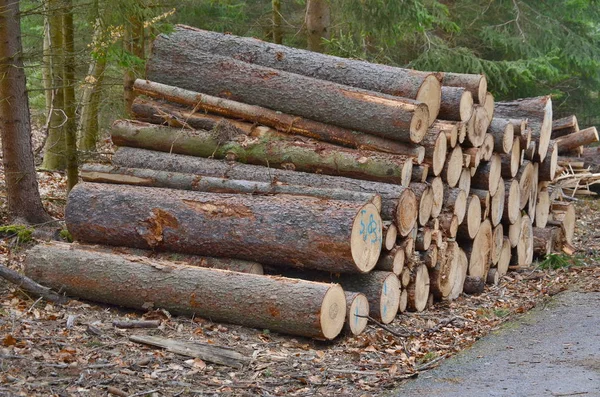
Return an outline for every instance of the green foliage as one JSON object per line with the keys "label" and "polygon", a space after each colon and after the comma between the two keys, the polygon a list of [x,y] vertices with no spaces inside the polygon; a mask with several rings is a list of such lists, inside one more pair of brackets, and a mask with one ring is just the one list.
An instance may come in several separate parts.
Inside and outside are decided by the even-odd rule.
{"label": "green foliage", "polygon": [[583,262],[577,257],[571,256],[561,253],[549,253],[542,262],[539,263],[538,268],[545,270],[555,270],[563,268],[568,268],[574,266],[582,266]]}
{"label": "green foliage", "polygon": [[32,240],[33,229],[23,225],[7,225],[5,226],[0,226],[0,234],[5,236],[5,238],[16,238],[16,245],[24,244]]}
{"label": "green foliage", "polygon": [[68,230],[66,229],[64,229],[59,232],[59,237],[63,240],[70,243],[74,241],[73,240],[72,236]]}

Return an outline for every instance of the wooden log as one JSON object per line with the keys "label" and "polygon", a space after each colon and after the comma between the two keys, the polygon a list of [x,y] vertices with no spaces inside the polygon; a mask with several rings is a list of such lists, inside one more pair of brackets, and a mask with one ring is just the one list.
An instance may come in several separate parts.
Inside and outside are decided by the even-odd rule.
{"label": "wooden log", "polygon": [[415,311],[420,312],[425,310],[429,296],[430,286],[430,279],[428,270],[425,265],[418,265],[410,272],[410,283],[406,286],[408,302],[407,309],[410,311]]}
{"label": "wooden log", "polygon": [[448,212],[440,214],[439,218],[440,222],[440,229],[445,237],[450,238],[455,238],[457,235],[459,226],[458,217],[452,213]]}
{"label": "wooden log", "polygon": [[126,321],[119,321],[117,320],[112,322],[112,324],[115,328],[126,329],[139,329],[158,328],[162,322],[159,320],[148,320]]}
{"label": "wooden log", "polygon": [[532,132],[532,137],[537,143],[536,150],[539,155],[541,160],[545,159],[551,137],[552,127],[552,101],[550,96],[543,96],[539,97],[520,99],[508,102],[497,102],[495,106],[495,114],[500,117],[507,118],[526,118],[528,121],[528,126]]}
{"label": "wooden log", "polygon": [[432,240],[432,230],[428,227],[420,228],[417,234],[417,238],[415,240],[415,249],[419,251],[424,251],[428,250],[431,244]]}
{"label": "wooden log", "polygon": [[515,179],[519,181],[520,193],[520,209],[523,210],[527,204],[531,195],[531,191],[535,182],[533,181],[535,170],[533,164],[529,161],[524,161],[519,170],[517,174]]}
{"label": "wooden log", "polygon": [[277,168],[283,168],[363,179],[402,184],[410,183],[413,158],[409,156],[394,155],[376,152],[358,151],[316,141],[308,142],[283,140],[267,132],[256,138],[237,135],[237,129],[231,137],[231,129],[226,126],[213,131],[197,130],[187,130],[133,121],[118,120],[112,125],[111,134],[113,144],[202,157],[224,158],[241,162]]}
{"label": "wooden log", "polygon": [[494,138],[491,134],[487,133],[486,132],[484,141],[481,147],[479,148],[481,153],[481,160],[484,161],[490,161],[491,158],[494,152]]}
{"label": "wooden log", "polygon": [[204,52],[238,59],[244,62],[251,63],[310,77],[397,96],[415,99],[427,105],[433,122],[439,112],[441,87],[438,77],[432,73],[381,65],[353,59],[342,58],[271,43],[248,37],[243,37],[202,30],[179,24],[169,38],[172,41],[179,43],[189,52]]}
{"label": "wooden log", "polygon": [[431,213],[431,217],[435,218],[441,213],[443,205],[445,187],[443,181],[439,176],[434,178],[429,178],[428,181],[431,187],[433,203]]}
{"label": "wooden log", "polygon": [[[415,198],[411,200],[412,194],[402,194],[408,189],[402,186],[327,175],[300,172],[288,170],[282,170],[233,162],[226,162],[210,159],[124,147],[117,150],[112,159],[114,165],[133,168],[146,168],[171,172],[177,172],[238,180],[245,180],[270,183],[276,185],[298,185],[310,187],[329,188],[363,192],[378,192],[384,199],[384,203],[389,199],[404,197],[401,201],[403,211],[396,211],[395,222],[399,232],[403,237],[410,232],[416,223],[418,211],[431,211],[431,201]],[[412,184],[411,191],[419,192],[419,184]]]}
{"label": "wooden log", "polygon": [[[448,129],[444,130],[447,140],[447,147],[450,148],[454,148],[458,143],[458,123],[454,124],[450,124],[454,127],[452,129]],[[448,123],[452,123],[450,122],[445,122]]]}
{"label": "wooden log", "polygon": [[463,190],[468,193],[470,191],[471,187],[471,174],[469,169],[467,168],[463,168],[457,187]]}
{"label": "wooden log", "polygon": [[294,114],[325,123],[370,133],[395,140],[418,143],[424,135],[429,124],[429,113],[427,105],[411,99],[397,97],[343,85],[240,61],[232,58],[187,49],[188,45],[177,36],[160,35],[153,41],[152,52],[146,64],[146,76],[149,80],[211,95],[220,96],[255,105],[268,107],[286,113]]}
{"label": "wooden log", "polygon": [[458,298],[463,292],[465,280],[467,276],[468,264],[468,259],[464,251],[459,247],[456,254],[457,258],[457,265],[455,274],[455,278],[452,290],[450,294],[447,298],[449,300],[454,300]]}
{"label": "wooden log", "polygon": [[467,193],[463,190],[457,187],[453,188],[446,188],[444,191],[444,196],[442,210],[445,211],[450,212],[457,216],[457,220],[459,224],[463,221],[466,214],[467,206]]}
{"label": "wooden log", "polygon": [[[531,146],[532,140],[533,142],[532,134],[532,130],[528,127],[520,136],[520,146],[523,151],[527,151]],[[533,148],[534,152],[535,150],[535,145]]]}
{"label": "wooden log", "polygon": [[492,196],[496,194],[501,176],[501,160],[499,155],[494,154],[489,162],[483,162],[477,169],[476,174],[472,176],[471,182],[471,186],[475,188],[488,190]]}
{"label": "wooden log", "polygon": [[480,199],[477,195],[473,194],[468,199],[467,210],[465,218],[459,226],[457,236],[462,239],[474,239],[477,233],[482,222],[482,214],[481,208]]}
{"label": "wooden log", "polygon": [[[269,109],[196,93],[147,81],[137,80],[137,91],[156,97],[161,95],[178,102],[190,102],[185,105],[174,105],[169,102],[149,100],[138,97],[134,101],[132,107],[133,114],[137,120],[157,124],[179,127],[183,126],[198,129],[212,130],[224,119],[250,136],[257,129],[264,129],[258,123],[271,127],[282,133],[281,138],[296,139],[293,135],[299,135],[347,147],[365,150],[371,150],[395,154],[409,155],[415,157],[419,163],[423,161],[425,149],[415,144],[404,143],[331,125],[325,124],[295,116],[286,114]],[[246,121],[231,120],[232,116]],[[202,102],[196,102],[198,97],[202,98]],[[208,110],[219,115],[206,113]]]}
{"label": "wooden log", "polygon": [[438,259],[434,268],[430,272],[430,292],[439,300],[446,298],[451,294],[456,277],[456,272],[459,271],[458,244],[455,242],[449,242],[447,248],[441,252],[441,255],[438,255]]}
{"label": "wooden log", "polygon": [[471,194],[476,195],[479,199],[481,206],[481,221],[489,217],[491,209],[491,196],[488,190],[478,189],[471,189]]}
{"label": "wooden log", "polygon": [[489,92],[487,92],[485,98],[485,100],[483,104],[484,108],[486,111],[487,116],[490,121],[494,118],[495,100],[493,95]]}
{"label": "wooden log", "polygon": [[533,227],[533,256],[536,258],[544,258],[553,251],[553,237],[554,232],[553,228],[544,229],[546,228]]}
{"label": "wooden log", "polygon": [[431,245],[427,250],[421,251],[415,251],[413,258],[413,262],[414,260],[413,266],[424,265],[429,269],[433,269],[436,265],[438,261],[439,254],[439,250],[437,246]]}
{"label": "wooden log", "polygon": [[0,263],[0,277],[9,282],[15,285],[20,289],[30,294],[43,298],[49,302],[54,302],[60,304],[68,303],[69,298],[52,290],[46,286],[39,284],[30,278],[25,276],[14,270]]}
{"label": "wooden log", "polygon": [[499,261],[502,254],[503,245],[504,241],[504,229],[502,224],[498,224],[497,226],[493,227],[492,234],[492,242],[490,254],[490,260],[492,265],[497,265]]}
{"label": "wooden log", "polygon": [[590,127],[583,130],[567,135],[561,137],[556,139],[559,154],[564,154],[569,152],[581,146],[585,146],[595,142],[599,141],[598,131],[597,133],[596,127]]}
{"label": "wooden log", "polygon": [[485,134],[488,128],[490,121],[485,110],[483,106],[475,105],[474,108],[473,114],[471,118],[468,123],[466,139],[463,143],[464,146],[471,147],[479,147],[482,145],[485,138]]}
{"label": "wooden log", "polygon": [[447,183],[449,187],[454,187],[458,184],[462,170],[463,162],[462,148],[459,146],[455,146],[451,151],[445,162],[441,175],[443,180]]}
{"label": "wooden log", "polygon": [[[404,250],[405,254],[405,263],[409,261],[409,260],[413,255],[415,251],[415,247],[416,233],[415,233],[415,237],[407,237],[398,242],[398,245]],[[415,226],[415,232],[417,229]]]}
{"label": "wooden log", "polygon": [[471,92],[474,103],[484,104],[487,92],[487,78],[483,75],[455,73],[446,72],[444,73],[440,73],[441,77],[442,86],[457,87],[461,87]]}
{"label": "wooden log", "polygon": [[521,164],[521,149],[519,137],[513,140],[511,152],[508,154],[500,154],[501,162],[501,176],[506,179],[514,178],[518,171]]}
{"label": "wooden log", "polygon": [[548,224],[552,226],[562,226],[564,229],[564,237],[566,242],[571,245],[573,243],[576,221],[576,212],[573,203],[557,202],[556,201],[551,204],[551,215]]}
{"label": "wooden log", "polygon": [[491,198],[490,208],[490,212],[489,216],[493,227],[495,227],[501,223],[503,216],[505,205],[506,198],[505,187],[505,182],[501,177],[499,181],[499,186],[495,194]]}
{"label": "wooden log", "polygon": [[510,240],[507,236],[504,236],[503,241],[502,248],[499,259],[497,265],[498,272],[500,277],[504,276],[507,272],[510,264],[510,260],[512,253],[511,245]]}
{"label": "wooden log", "polygon": [[471,295],[475,295],[483,293],[485,288],[485,278],[478,276],[473,276],[467,275],[464,284],[463,289],[464,293]]}
{"label": "wooden log", "polygon": [[464,164],[465,167],[470,167],[477,168],[481,162],[482,158],[482,153],[479,148],[476,148],[473,147],[469,148],[463,149],[463,153],[464,153],[470,156],[468,162],[465,161]]}
{"label": "wooden log", "polygon": [[369,303],[367,297],[363,294],[359,292],[355,292],[345,291],[346,305],[346,320],[344,326],[344,330],[356,336],[361,334],[365,330],[368,323],[369,307]]}
{"label": "wooden log", "polygon": [[443,120],[468,121],[472,115],[474,103],[472,93],[463,87],[457,87],[443,86],[441,89],[441,103],[438,118]]}
{"label": "wooden log", "polygon": [[[399,279],[402,286],[402,290],[406,292],[406,288],[409,284],[411,279],[412,270],[412,266],[405,266]],[[407,263],[411,263],[410,261]]]}
{"label": "wooden log", "polygon": [[552,133],[551,138],[556,139],[562,136],[568,135],[575,132],[579,132],[579,127],[577,119],[575,115],[571,115],[560,119],[553,120],[552,127]]}
{"label": "wooden log", "polygon": [[[381,219],[375,206],[371,203],[331,200],[286,195],[264,196],[232,195],[117,185],[82,183],[71,191],[65,213],[67,226],[74,239],[98,244],[121,245],[125,242],[132,247],[257,261],[264,264],[293,266],[334,271],[367,272],[375,266],[381,249],[382,239]],[[289,227],[287,222],[292,222],[295,227]]]}
{"label": "wooden log", "polygon": [[464,121],[457,124],[458,130],[458,135],[457,144],[463,144],[466,138],[469,125],[469,121]]}
{"label": "wooden log", "polygon": [[237,324],[279,332],[321,339],[333,339],[339,334],[344,324],[346,309],[343,289],[338,284],[326,284],[180,265],[175,265],[163,262],[152,265],[144,261],[131,260],[112,254],[77,249],[65,244],[37,245],[28,252],[25,265],[26,273],[45,285],[57,287],[69,295],[100,302],[141,310],[146,310],[149,302],[174,314],[197,315],[216,321]]}
{"label": "wooden log", "polygon": [[531,219],[526,214],[522,216],[520,224],[520,234],[518,244],[513,250],[510,263],[512,266],[523,267],[529,266],[533,261],[533,231]]}
{"label": "wooden log", "polygon": [[537,228],[545,228],[549,218],[550,212],[550,203],[551,205],[550,195],[547,188],[543,188],[538,190],[535,219],[534,223]]}
{"label": "wooden log", "polygon": [[508,231],[507,235],[509,239],[511,244],[511,248],[515,248],[518,244],[520,239],[521,229],[521,224],[522,216],[521,211],[519,211],[517,219],[514,224],[508,224]]}
{"label": "wooden log", "polygon": [[399,309],[397,310],[401,313],[403,313],[407,310],[408,302],[408,293],[406,289],[402,289],[400,297]]}
{"label": "wooden log", "polygon": [[387,221],[383,221],[383,249],[390,251],[395,247],[398,234],[398,230],[394,223]]}
{"label": "wooden log", "polygon": [[500,278],[499,271],[495,268],[491,268],[488,273],[486,279],[486,283],[492,285],[498,285]]}
{"label": "wooden log", "polygon": [[514,139],[514,127],[509,119],[499,118],[493,118],[491,122],[487,132],[493,136],[494,142],[494,150],[499,153],[509,154],[511,152]]}
{"label": "wooden log", "polygon": [[537,142],[535,141],[531,141],[529,145],[524,151],[524,157],[526,160],[533,161],[536,159],[536,154],[539,159],[539,155],[536,151],[537,147]]}
{"label": "wooden log", "polygon": [[472,276],[485,278],[491,264],[490,259],[492,244],[492,227],[490,222],[487,219],[482,222],[475,238],[471,241],[466,241],[462,243],[462,247],[467,255],[469,262],[468,274]]}
{"label": "wooden log", "polygon": [[447,146],[447,139],[444,130],[440,129],[438,124],[434,123],[428,130],[428,132],[420,143],[425,149],[425,157],[423,163],[429,166],[434,176],[438,176],[442,171],[446,160]]}
{"label": "wooden log", "polygon": [[504,209],[502,215],[502,219],[505,224],[513,224],[517,222],[519,218],[520,210],[520,201],[521,197],[520,190],[520,186],[518,181],[513,179],[504,182],[504,192],[505,196],[504,205]]}
{"label": "wooden log", "polygon": [[554,141],[550,141],[549,148],[546,157],[543,161],[539,163],[538,181],[552,181],[555,179],[558,163],[558,156],[557,143]]}
{"label": "wooden log", "polygon": [[511,123],[512,125],[513,123],[514,132],[515,136],[519,136],[523,135],[526,131],[527,127],[527,118],[516,119],[512,118],[514,119],[509,119]]}
{"label": "wooden log", "polygon": [[418,224],[422,226],[426,224],[431,217],[431,214],[433,206],[433,193],[430,185],[426,183],[416,183],[411,185],[411,189],[414,193],[417,200],[419,204],[418,213]]}
{"label": "wooden log", "polygon": [[429,166],[425,164],[422,164],[418,165],[413,165],[412,170],[411,178],[411,182],[423,183],[426,182],[429,172]]}
{"label": "wooden log", "polygon": [[380,255],[379,259],[375,266],[376,270],[391,272],[398,276],[400,275],[404,267],[405,259],[405,252],[403,248],[398,245],[388,252]]}

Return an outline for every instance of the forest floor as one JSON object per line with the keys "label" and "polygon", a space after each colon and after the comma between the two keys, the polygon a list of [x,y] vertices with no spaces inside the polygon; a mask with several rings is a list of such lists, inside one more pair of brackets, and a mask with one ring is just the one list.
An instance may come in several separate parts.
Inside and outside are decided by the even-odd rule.
{"label": "forest floor", "polygon": [[[385,329],[373,324],[359,337],[342,336],[331,342],[323,342],[232,325],[215,323],[202,318],[172,317],[167,311],[155,310],[143,313],[85,301],[73,300],[61,306],[34,299],[0,278],[0,396],[128,396],[261,395],[265,396],[302,395],[368,396],[388,393],[404,382],[426,372],[508,321],[547,301],[549,297],[568,289],[600,292],[600,211],[600,200],[582,200],[577,204],[578,220],[575,244],[579,251],[567,267],[543,270],[535,266],[526,272],[510,273],[496,286],[487,286],[484,295],[464,296],[452,302],[438,302],[424,313],[403,313]],[[187,357],[132,342],[129,337],[136,334],[151,335],[230,348],[245,355],[251,360],[249,365],[239,369]],[[59,222],[52,230],[59,230],[66,200],[64,176],[58,173],[39,172],[38,176],[44,205]],[[32,242],[19,243],[14,236],[7,235],[0,239],[0,262],[20,272],[26,249],[41,240],[52,237],[53,233],[38,233]],[[159,319],[162,324],[156,329],[127,330],[115,328],[112,322],[126,319]],[[4,181],[0,178],[0,191],[4,190]],[[0,212],[0,219],[5,222],[5,213]]]}

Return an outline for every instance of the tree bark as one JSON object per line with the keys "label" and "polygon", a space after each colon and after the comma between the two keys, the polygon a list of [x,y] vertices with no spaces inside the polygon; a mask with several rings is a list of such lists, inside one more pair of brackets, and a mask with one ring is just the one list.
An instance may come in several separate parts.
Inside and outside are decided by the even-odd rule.
{"label": "tree bark", "polygon": [[191,50],[184,39],[175,35],[161,35],[154,41],[152,55],[147,64],[147,78],[152,81],[261,106],[271,107],[276,110],[343,127],[358,130],[401,141],[418,143],[426,133],[429,117],[427,106],[414,100],[382,94],[248,63],[222,56]]}
{"label": "tree bark", "polygon": [[442,79],[442,83],[444,86],[457,87],[461,87],[471,92],[474,102],[480,104],[484,104],[487,91],[487,80],[485,75],[470,74],[452,73],[447,72],[445,73],[440,73]]}
{"label": "tree bark", "polygon": [[515,118],[522,118],[528,120],[528,126],[532,131],[532,136],[537,143],[537,152],[543,161],[546,155],[551,137],[552,129],[552,101],[550,96],[540,96],[542,97],[528,98],[507,102],[497,102],[495,108],[495,112],[498,117],[514,119]]}
{"label": "tree bark", "polygon": [[305,22],[307,33],[307,38],[308,50],[316,52],[324,52],[324,49],[322,41],[324,39],[329,39],[330,35],[330,8],[327,0],[308,0],[306,5]]}
{"label": "tree bark", "polygon": [[274,43],[278,44],[282,44],[283,40],[282,23],[281,4],[281,0],[272,0],[272,38]]}
{"label": "tree bark", "polygon": [[155,125],[136,121],[117,120],[112,126],[111,135],[113,143],[120,146],[136,147],[164,152],[225,159],[277,168],[282,168],[384,182],[401,184],[410,182],[412,170],[412,157],[365,151],[358,151],[316,141],[304,141],[285,139],[270,131],[259,131],[252,137],[244,136],[232,123],[220,123],[213,131],[193,130]]}
{"label": "tree bark", "polygon": [[275,196],[254,196],[207,193],[127,186],[84,183],[74,189],[70,195],[65,214],[67,226],[74,239],[85,242],[118,246],[126,242],[129,247],[250,260],[265,264],[346,272],[367,272],[375,266],[381,249],[381,220],[374,204],[281,195]]}
{"label": "tree bark", "polygon": [[468,121],[472,115],[473,111],[473,97],[470,91],[469,91],[463,87],[456,87],[444,86],[441,90],[441,104],[438,118],[443,120],[464,121]]}
{"label": "tree bark", "polygon": [[533,253],[534,257],[539,258],[544,258],[553,251],[553,241],[556,228],[544,228],[534,227],[532,233],[533,231]]}
{"label": "tree bark", "polygon": [[485,279],[480,276],[473,276],[467,275],[463,287],[464,293],[471,295],[475,295],[483,293],[485,288]]}
{"label": "tree bark", "polygon": [[[137,80],[135,86],[137,91],[151,97],[161,98],[189,107],[188,109],[166,103],[145,100],[138,98],[134,101],[132,110],[137,120],[158,124],[181,126],[189,125],[195,128],[208,129],[223,118],[205,113],[210,112],[226,117],[237,126],[249,125],[251,129],[260,128],[257,123],[274,128],[283,133],[299,135],[339,145],[358,149],[373,150],[395,154],[408,154],[414,156],[419,164],[423,161],[425,150],[421,146],[399,142],[306,119],[274,111],[269,109],[196,93],[147,81]],[[249,122],[234,121],[230,119],[241,119]],[[200,102],[196,99],[201,96]]]}
{"label": "tree bark", "polygon": [[437,117],[440,107],[441,86],[436,74],[372,63],[359,60],[342,58],[270,43],[247,37],[241,37],[202,30],[178,24],[171,36],[180,38],[191,46],[190,51],[199,51],[236,58],[242,61],[345,85],[405,98],[414,99],[427,105],[429,112],[428,125],[432,124]]}
{"label": "tree bark", "polygon": [[382,254],[379,259],[374,269],[377,270],[391,272],[398,276],[401,274],[404,267],[405,257],[405,252],[403,248],[399,246],[395,246],[390,252]]}
{"label": "tree bark", "polygon": [[105,303],[142,310],[152,307],[163,308],[174,314],[199,315],[215,321],[237,324],[291,334],[321,339],[333,339],[339,334],[344,324],[346,305],[343,289],[339,285],[326,284],[180,265],[175,265],[164,262],[130,260],[117,255],[76,249],[64,244],[39,245],[30,250],[26,259],[26,273],[35,280],[54,288],[61,289],[68,295]]}
{"label": "tree bark", "polygon": [[2,157],[6,187],[6,198],[9,217],[15,220],[20,220],[30,223],[42,223],[51,219],[42,206],[37,181],[31,142],[31,135],[30,114],[26,86],[26,77],[24,72],[23,53],[21,37],[19,1],[1,0],[0,5],[0,77],[0,133],[2,148]]}
{"label": "tree bark", "polygon": [[577,119],[575,115],[571,115],[560,119],[554,120],[552,124],[552,131],[551,138],[554,139],[579,131],[579,127]]}
{"label": "tree bark", "polygon": [[63,97],[64,103],[63,107],[66,119],[64,127],[65,141],[66,170],[67,174],[67,193],[78,183],[77,131],[76,110],[75,85],[75,60],[74,37],[73,4],[73,0],[63,0],[64,7],[62,17],[62,28],[64,52],[65,57],[62,66],[63,88],[64,92]]}
{"label": "tree bark", "polygon": [[595,142],[598,142],[599,138],[598,133],[595,127],[591,127],[583,130],[566,135],[555,140],[558,146],[558,153],[563,154],[567,153],[581,146],[588,145]]}

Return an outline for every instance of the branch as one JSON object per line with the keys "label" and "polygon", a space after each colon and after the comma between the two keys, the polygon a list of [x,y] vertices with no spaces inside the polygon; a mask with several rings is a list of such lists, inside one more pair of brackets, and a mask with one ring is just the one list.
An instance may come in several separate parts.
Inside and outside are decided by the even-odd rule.
{"label": "branch", "polygon": [[0,277],[1,277],[14,284],[18,287],[32,294],[42,297],[48,301],[62,304],[68,302],[68,297],[60,295],[56,293],[49,288],[41,285],[29,278],[9,268],[4,265],[0,264]]}

